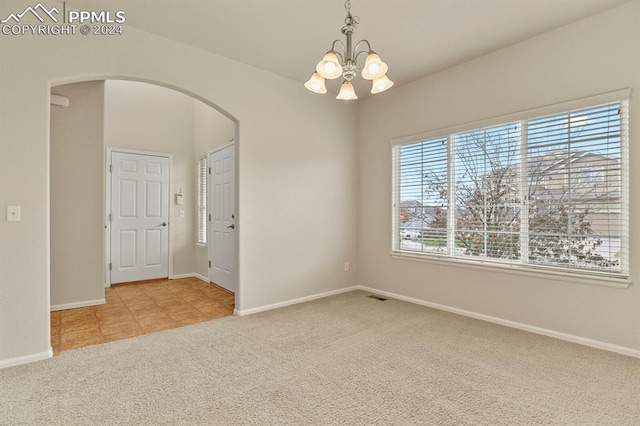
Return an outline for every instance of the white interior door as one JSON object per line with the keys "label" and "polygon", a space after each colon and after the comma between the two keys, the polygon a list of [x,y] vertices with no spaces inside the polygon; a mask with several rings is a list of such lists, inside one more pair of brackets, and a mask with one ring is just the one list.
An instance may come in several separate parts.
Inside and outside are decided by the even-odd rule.
{"label": "white interior door", "polygon": [[209,154],[211,181],[209,188],[211,188],[209,211],[210,215],[210,239],[211,243],[210,256],[210,281],[232,292],[236,292],[235,270],[237,264],[235,246],[236,227],[235,212],[235,146],[233,145]]}
{"label": "white interior door", "polygon": [[118,283],[168,277],[169,267],[169,182],[170,164],[169,157],[119,152],[113,151],[111,155],[110,234],[110,283]]}

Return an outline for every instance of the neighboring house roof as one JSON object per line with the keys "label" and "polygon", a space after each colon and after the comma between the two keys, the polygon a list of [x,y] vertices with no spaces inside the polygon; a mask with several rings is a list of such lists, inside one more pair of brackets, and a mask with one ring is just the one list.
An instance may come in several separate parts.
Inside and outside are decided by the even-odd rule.
{"label": "neighboring house roof", "polygon": [[587,151],[573,151],[568,156],[566,152],[562,151],[538,156],[531,158],[528,165],[530,171],[537,170],[539,174],[544,174],[554,170],[558,170],[565,169],[569,166],[575,166],[579,163],[586,163],[579,168],[589,167],[588,163],[607,164],[619,164],[618,160],[613,158]]}
{"label": "neighboring house roof", "polygon": [[[568,175],[568,170],[572,171],[576,180],[572,180],[572,192],[576,191],[573,196],[579,196],[582,203],[595,203],[602,206],[603,203],[616,202],[620,196],[620,191],[615,185],[609,186],[607,179],[611,177],[608,173],[615,173],[620,164],[618,159],[587,151],[576,151],[569,154],[555,152],[534,158],[529,164],[530,175],[538,177],[533,183],[533,191],[538,199],[552,201],[557,198],[563,198],[566,194],[566,185],[564,181]],[[582,180],[585,173],[591,173],[596,176],[596,180]]]}

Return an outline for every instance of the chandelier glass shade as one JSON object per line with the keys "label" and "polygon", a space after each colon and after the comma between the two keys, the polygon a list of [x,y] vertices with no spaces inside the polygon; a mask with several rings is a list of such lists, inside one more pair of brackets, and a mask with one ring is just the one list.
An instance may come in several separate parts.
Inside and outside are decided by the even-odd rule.
{"label": "chandelier glass shade", "polygon": [[352,84],[350,81],[345,80],[342,84],[340,91],[336,99],[345,100],[353,100],[358,99]]}
{"label": "chandelier glass shade", "polygon": [[385,75],[383,75],[383,76],[373,81],[371,93],[376,94],[384,91],[392,87],[395,84]]}
{"label": "chandelier glass shade", "polygon": [[305,83],[305,87],[309,90],[315,93],[321,94],[325,94],[327,91],[325,84],[325,80],[319,73],[315,72],[309,80]]}
{"label": "chandelier glass shade", "polygon": [[[377,94],[390,88],[395,84],[387,77],[388,65],[384,63],[376,52],[371,49],[370,43],[366,40],[362,40],[352,47],[352,37],[355,32],[355,28],[359,21],[357,17],[352,17],[350,10],[351,6],[350,0],[346,0],[345,7],[347,14],[344,26],[341,31],[346,37],[346,45],[339,40],[334,41],[332,47],[317,64],[315,71],[309,80],[305,83],[305,87],[312,92],[320,94],[326,93],[325,79],[336,79],[342,76],[343,80],[340,91],[335,99],[347,100],[358,99],[351,82],[360,70],[357,61],[361,54],[367,54],[361,73],[362,78],[372,81],[371,94]],[[366,44],[366,49],[360,49],[363,44]]]}

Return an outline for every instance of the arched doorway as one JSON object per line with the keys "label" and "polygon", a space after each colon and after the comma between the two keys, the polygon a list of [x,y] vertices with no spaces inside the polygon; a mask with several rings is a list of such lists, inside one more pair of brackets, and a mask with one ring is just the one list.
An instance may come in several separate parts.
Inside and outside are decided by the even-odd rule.
{"label": "arched doorway", "polygon": [[[206,154],[217,146],[229,143],[230,139],[237,145],[238,121],[210,102],[179,89],[155,82],[136,80],[89,80],[75,79],[51,85],[51,94],[67,96],[70,106],[64,110],[57,106],[51,106],[50,168],[51,266],[51,306],[57,309],[74,308],[102,303],[99,296],[92,296],[103,290],[107,279],[98,281],[95,274],[95,266],[100,262],[102,277],[107,277],[109,260],[108,175],[109,160],[106,156],[106,147],[150,153],[162,152],[171,154],[174,160],[169,199],[171,242],[169,277],[181,279],[191,276],[208,280],[208,247],[196,246],[194,236],[197,232],[195,220],[197,177],[195,171],[198,157]],[[218,121],[227,121],[226,134],[216,139],[211,132],[215,127],[214,114]],[[62,113],[70,116],[61,126],[56,117]],[[178,193],[183,195],[182,204],[178,204]],[[235,274],[237,280],[237,252]]]}

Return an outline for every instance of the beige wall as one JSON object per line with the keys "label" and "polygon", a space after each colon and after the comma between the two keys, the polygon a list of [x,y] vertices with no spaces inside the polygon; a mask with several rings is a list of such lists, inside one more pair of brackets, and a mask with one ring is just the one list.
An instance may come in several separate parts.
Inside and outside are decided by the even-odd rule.
{"label": "beige wall", "polygon": [[[636,350],[640,349],[640,294],[637,283],[640,278],[640,234],[636,231],[640,220],[640,185],[635,184],[640,172],[632,166],[640,161],[640,150],[634,148],[640,143],[640,102],[636,92],[640,87],[640,1],[634,1],[617,8],[371,98],[360,104],[359,179],[359,284],[417,299],[450,307]],[[635,282],[628,289],[620,289],[563,281],[545,276],[528,276],[466,268],[449,264],[425,263],[391,258],[391,154],[390,141],[394,138],[425,132],[607,92],[628,87],[634,91],[630,107],[631,149],[631,279]]]}
{"label": "beige wall", "polygon": [[51,106],[50,160],[51,280],[51,304],[53,309],[67,308],[79,305],[96,304],[104,301],[104,258],[103,231],[104,227],[103,190],[104,163],[103,159],[104,105],[104,82],[87,82],[78,84],[59,86],[52,89],[53,93],[66,96],[70,101],[70,107]]}
{"label": "beige wall", "polygon": [[[245,310],[347,287],[354,283],[353,274],[343,272],[343,262],[355,263],[356,225],[356,106],[311,94],[297,82],[128,27],[124,35],[115,37],[45,36],[2,36],[2,54],[12,65],[0,67],[0,210],[5,211],[7,205],[21,205],[22,222],[0,221],[0,367],[47,357],[50,349],[49,332],[50,279],[49,256],[49,86],[90,80],[116,78],[139,79],[181,89],[219,107],[239,121],[240,136],[238,141],[239,171],[239,296],[237,309]],[[25,8],[22,1],[9,0],[3,4],[9,10]]]}

